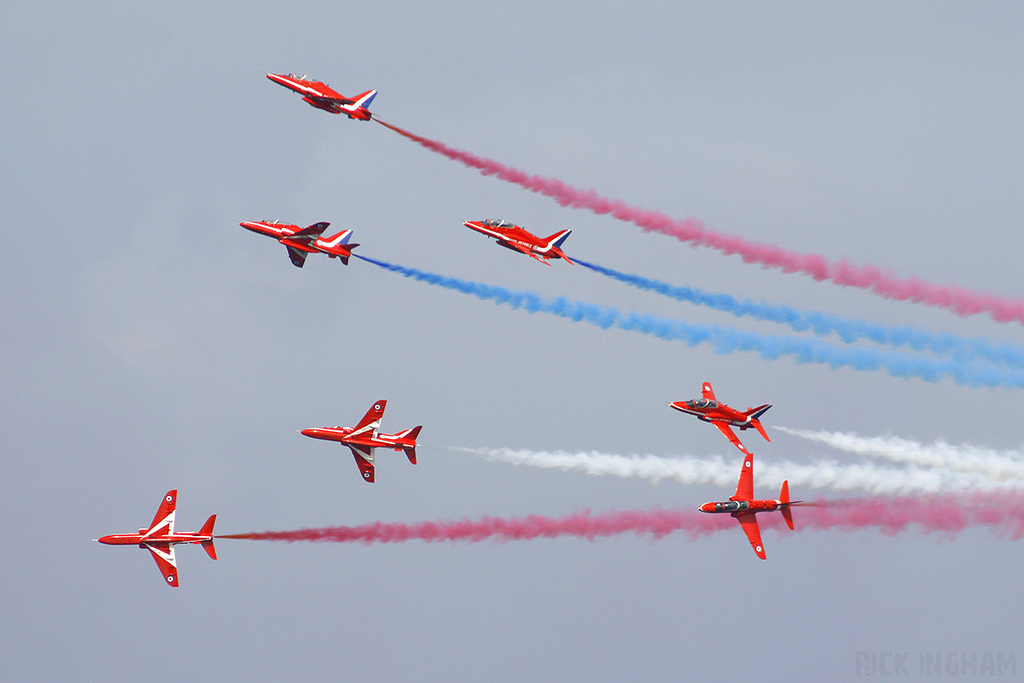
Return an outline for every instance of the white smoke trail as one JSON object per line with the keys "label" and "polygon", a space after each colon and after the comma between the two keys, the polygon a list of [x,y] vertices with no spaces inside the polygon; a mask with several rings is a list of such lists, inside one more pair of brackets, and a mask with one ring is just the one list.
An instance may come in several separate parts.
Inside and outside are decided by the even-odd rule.
{"label": "white smoke trail", "polygon": [[[794,498],[804,494],[799,490],[865,491],[877,495],[952,492],[1024,488],[1024,479],[997,482],[979,473],[921,469],[913,465],[901,469],[880,467],[871,462],[847,465],[832,461],[821,461],[809,464],[790,462],[769,462],[755,460],[755,486],[769,499],[787,478]],[[492,460],[518,465],[581,472],[592,475],[610,475],[626,478],[643,478],[655,481],[664,479],[686,484],[712,484],[726,488],[735,487],[739,476],[741,459],[735,458],[727,461],[719,455],[701,459],[690,456],[672,458],[649,455],[623,455],[594,452],[540,452],[502,448],[452,448],[456,451],[469,453]]]}
{"label": "white smoke trail", "polygon": [[865,437],[852,433],[799,430],[772,425],[774,429],[815,442],[828,445],[841,451],[924,467],[941,469],[953,472],[981,474],[993,480],[1007,482],[1024,479],[1024,454],[1017,450],[999,451],[974,445],[953,445],[940,440],[928,445],[897,437]]}

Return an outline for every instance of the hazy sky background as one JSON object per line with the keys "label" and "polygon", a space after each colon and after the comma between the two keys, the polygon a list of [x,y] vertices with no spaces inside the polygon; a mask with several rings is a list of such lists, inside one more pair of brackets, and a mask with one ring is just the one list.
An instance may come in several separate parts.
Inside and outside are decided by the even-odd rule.
{"label": "hazy sky background", "polygon": [[[764,533],[768,562],[757,560],[739,528],[707,538],[548,539],[514,543],[286,544],[221,540],[216,563],[195,547],[178,546],[181,589],[163,587],[150,553],[89,542],[148,524],[166,490],[179,488],[178,528],[194,531],[214,512],[219,533],[618,509],[691,508],[733,491],[514,467],[449,450],[449,446],[735,457],[717,430],[667,408],[670,401],[696,397],[705,379],[733,407],[773,403],[763,420],[773,441],[742,435],[758,462],[863,461],[779,432],[773,425],[1018,449],[1024,394],[733,354],[502,306],[399,277],[358,259],[347,266],[312,255],[302,271],[291,266],[283,247],[237,226],[244,219],[353,228],[359,254],[446,275],[699,323],[773,334],[792,332],[640,292],[576,265],[540,265],[462,227],[463,219],[506,218],[544,236],[569,226],[568,255],[676,284],[865,320],[1021,344],[1022,327],[901,302],[759,267],[538,196],[435,155],[379,125],[318,112],[263,74],[307,72],[347,95],[378,89],[372,110],[382,119],[474,153],[731,234],[1020,299],[1024,234],[1024,7],[1017,3],[513,3],[300,3],[13,4],[0,9],[0,50],[5,68],[2,185],[8,249],[2,273],[4,450],[0,510],[5,526],[0,657],[9,680],[137,680],[159,674],[181,680],[668,681],[730,677],[853,680],[856,652],[911,651],[935,651],[1000,652],[1020,657],[1020,543],[980,528],[946,539],[923,535],[800,531]],[[417,467],[392,451],[378,451],[377,484],[364,484],[347,449],[296,434],[305,427],[355,423],[375,399],[388,398],[385,432],[424,424]],[[838,494],[794,489],[797,498]],[[776,495],[755,476],[755,494]]]}

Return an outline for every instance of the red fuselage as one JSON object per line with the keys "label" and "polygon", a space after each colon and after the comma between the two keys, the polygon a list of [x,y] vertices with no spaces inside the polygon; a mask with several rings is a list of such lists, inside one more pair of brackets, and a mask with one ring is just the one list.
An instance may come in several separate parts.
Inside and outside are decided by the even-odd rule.
{"label": "red fuselage", "polygon": [[765,512],[779,510],[782,506],[782,501],[778,500],[757,500],[741,501],[732,500],[725,502],[708,502],[701,505],[697,509],[702,512],[707,513],[731,514],[735,517],[737,514]]}
{"label": "red fuselage", "polygon": [[355,428],[351,427],[337,427],[331,428],[325,427],[323,428],[311,428],[302,430],[300,434],[313,438],[363,446],[373,448],[379,447],[392,449],[399,451],[416,445],[414,440],[402,438],[397,435],[393,435],[378,433],[376,438],[365,435],[350,437]]}
{"label": "red fuselage", "polygon": [[675,409],[695,416],[704,421],[713,421],[724,422],[741,429],[745,429],[751,426],[751,418],[745,414],[717,401],[703,398],[693,400],[673,402],[669,405]]}
{"label": "red fuselage", "polygon": [[535,250],[543,245],[542,241],[536,236],[522,228],[515,225],[510,227],[504,226],[499,222],[493,225],[488,221],[465,221],[464,226],[496,239],[501,243],[506,242],[510,245],[515,244],[530,250]]}
{"label": "red fuselage", "polygon": [[259,221],[242,221],[240,226],[257,233],[277,239],[286,246],[310,253],[317,253],[318,249],[312,248],[312,240],[292,240],[288,239],[303,229],[298,225]]}
{"label": "red fuselage", "polygon": [[102,537],[96,540],[101,543],[112,545],[142,545],[146,543],[163,543],[172,544],[191,543],[196,544],[213,540],[213,535],[208,535],[191,532],[185,532],[170,534],[146,535],[146,529],[140,529],[138,533],[115,534]]}

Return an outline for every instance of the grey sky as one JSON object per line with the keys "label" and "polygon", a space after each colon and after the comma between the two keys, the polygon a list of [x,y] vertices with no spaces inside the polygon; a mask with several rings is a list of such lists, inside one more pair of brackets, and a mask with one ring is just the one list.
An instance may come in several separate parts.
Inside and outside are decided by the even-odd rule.
{"label": "grey sky", "polygon": [[[564,262],[546,268],[461,227],[463,219],[507,218],[542,235],[572,227],[565,250],[591,262],[679,284],[840,315],[1021,344],[1021,328],[878,297],[766,269],[553,202],[435,155],[382,127],[319,112],[264,77],[266,71],[309,73],[347,95],[377,88],[372,110],[382,119],[465,150],[670,215],[698,217],[715,230],[1022,299],[1024,153],[1024,8],[1015,3],[790,3],[752,8],[745,3],[514,3],[296,3],[276,6],[19,3],[0,10],[0,50],[5,68],[2,186],[8,253],[0,277],[4,327],[1,515],[9,532],[2,569],[1,661],[10,680],[137,680],[161,671],[182,680],[665,681],[760,675],[781,679],[854,679],[856,652],[913,651],[941,651],[1016,652],[1020,658],[1019,544],[979,528],[946,540],[916,534],[805,532],[764,534],[769,561],[757,562],[739,529],[694,542],[685,537],[376,546],[219,541],[217,563],[194,547],[178,547],[181,589],[164,588],[149,553],[88,542],[147,524],[166,489],[179,488],[178,526],[191,531],[216,512],[220,534],[345,524],[694,506],[732,491],[511,467],[447,450],[451,446],[735,456],[717,430],[668,409],[667,402],[697,396],[704,379],[733,407],[773,403],[764,421],[773,442],[743,435],[758,461],[859,460],[774,430],[771,425],[1017,448],[1024,400],[1020,391],[979,389],[709,350],[503,307],[399,277],[356,259],[348,267],[314,256],[296,270],[279,244],[239,228],[238,221],[267,219],[354,229],[357,253],[446,275],[697,322],[782,335],[790,332],[643,293]],[[388,398],[385,431],[424,424],[417,467],[396,453],[380,451],[376,485],[364,485],[347,450],[297,435],[302,427],[354,423],[376,398]]]}

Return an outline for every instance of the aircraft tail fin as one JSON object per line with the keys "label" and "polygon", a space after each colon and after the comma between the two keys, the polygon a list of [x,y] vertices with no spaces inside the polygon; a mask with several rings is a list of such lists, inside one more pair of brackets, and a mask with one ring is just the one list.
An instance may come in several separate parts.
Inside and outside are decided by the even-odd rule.
{"label": "aircraft tail fin", "polygon": [[409,442],[409,445],[404,445],[403,450],[411,464],[417,464],[416,455],[416,443],[415,441],[423,426],[417,426],[398,435],[401,438]]}
{"label": "aircraft tail fin", "polygon": [[571,233],[572,229],[567,229],[551,235],[545,238],[545,246],[538,251],[544,253],[550,253],[572,264],[574,263],[569,259],[561,248],[562,245]]}
{"label": "aircraft tail fin", "polygon": [[357,96],[355,99],[355,106],[357,107],[368,108],[370,104],[377,94],[377,90],[370,90]]}
{"label": "aircraft tail fin", "polygon": [[348,245],[352,235],[352,229],[347,229],[332,236],[325,239],[325,246]]}
{"label": "aircraft tail fin", "polygon": [[352,249],[360,245],[357,243],[348,243],[352,235],[352,230],[348,229],[338,233],[326,239],[318,240],[316,247],[333,258],[338,257],[344,265],[348,265]]}
{"label": "aircraft tail fin", "polygon": [[[373,117],[368,108],[377,93],[376,89],[359,94],[349,103],[340,105],[340,110],[347,112],[348,117],[364,120],[369,120]],[[337,109],[334,113],[339,113]]]}
{"label": "aircraft tail fin", "polygon": [[201,542],[202,546],[210,558],[214,560],[217,560],[216,550],[214,546],[213,535],[213,530],[216,518],[216,513],[208,519],[199,532],[200,535],[210,535],[210,540]]}
{"label": "aircraft tail fin", "polygon": [[788,480],[784,480],[780,493],[779,501],[781,505],[780,510],[787,524],[792,531],[794,526],[791,509],[792,501],[790,501],[788,484]]}
{"label": "aircraft tail fin", "polygon": [[762,414],[772,407],[771,404],[766,404],[755,408],[751,408],[747,410],[745,414],[750,418],[750,422],[761,435],[768,441],[770,441],[759,419]]}

